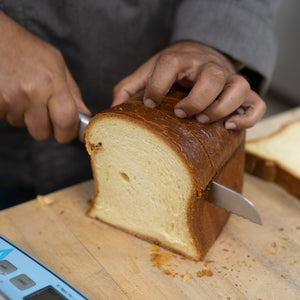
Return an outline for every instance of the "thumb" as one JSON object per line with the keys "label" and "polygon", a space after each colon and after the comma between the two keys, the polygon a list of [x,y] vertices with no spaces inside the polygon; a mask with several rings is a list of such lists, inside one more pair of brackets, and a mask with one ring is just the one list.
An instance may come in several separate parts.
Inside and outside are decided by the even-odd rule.
{"label": "thumb", "polygon": [[91,116],[91,112],[87,107],[84,102],[83,102],[81,93],[79,88],[69,70],[66,67],[66,77],[69,90],[75,102],[75,103],[78,108],[78,110],[90,116]]}

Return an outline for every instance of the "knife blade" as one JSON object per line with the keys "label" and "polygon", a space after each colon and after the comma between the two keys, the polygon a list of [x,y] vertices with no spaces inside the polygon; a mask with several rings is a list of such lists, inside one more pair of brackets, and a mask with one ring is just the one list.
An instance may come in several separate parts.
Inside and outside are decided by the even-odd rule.
{"label": "knife blade", "polygon": [[81,112],[79,112],[79,124],[78,131],[77,135],[79,140],[80,141],[85,144],[85,131],[88,124],[91,118],[87,115]]}
{"label": "knife blade", "polygon": [[[245,197],[239,193],[228,188],[212,180],[210,187],[207,200],[215,205],[228,211],[251,221],[262,226],[262,222],[260,216],[253,203]],[[85,130],[91,118],[79,111],[79,121],[78,138],[81,142],[85,143]]]}
{"label": "knife blade", "polygon": [[241,194],[215,181],[211,181],[210,190],[208,194],[208,201],[219,207],[251,221],[262,226],[262,222],[259,214],[253,203]]}

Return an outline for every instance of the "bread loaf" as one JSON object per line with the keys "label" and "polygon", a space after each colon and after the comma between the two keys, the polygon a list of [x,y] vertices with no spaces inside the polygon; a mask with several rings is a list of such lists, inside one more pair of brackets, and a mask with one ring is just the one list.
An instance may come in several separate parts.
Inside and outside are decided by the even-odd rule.
{"label": "bread loaf", "polygon": [[203,258],[216,239],[229,217],[229,213],[206,201],[210,183],[213,179],[241,193],[244,167],[244,131],[227,131],[221,121],[210,125],[202,125],[193,118],[180,119],[175,116],[173,111],[176,103],[186,95],[186,91],[175,86],[158,107],[153,109],[143,105],[141,93],[127,102],[103,112],[92,118],[86,130],[86,145],[90,156],[95,182],[95,195],[88,215],[139,237],[196,260]]}
{"label": "bread loaf", "polygon": [[246,145],[246,171],[252,174],[267,180],[275,182],[285,188],[289,192],[300,199],[300,120],[296,120],[288,123],[278,131],[267,137],[247,142]]}

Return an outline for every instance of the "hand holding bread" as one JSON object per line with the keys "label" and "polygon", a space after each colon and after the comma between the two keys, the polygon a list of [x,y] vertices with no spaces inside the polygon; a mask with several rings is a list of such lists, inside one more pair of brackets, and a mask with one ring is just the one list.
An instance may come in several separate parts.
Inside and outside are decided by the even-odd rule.
{"label": "hand holding bread", "polygon": [[[191,88],[190,93],[181,101],[176,105],[174,112],[177,117],[183,118],[195,115],[197,119],[200,123],[209,123],[228,117],[224,126],[228,129],[243,129],[251,127],[261,118],[265,111],[266,107],[264,101],[251,88],[246,79],[238,74],[233,64],[228,58],[217,51],[207,46],[194,42],[185,41],[174,44],[155,55],[133,73],[121,81],[115,88],[113,106],[126,101],[138,91],[145,89],[143,100],[145,105],[151,107],[155,107],[161,103],[175,81],[185,87]],[[243,115],[230,115],[241,107],[246,111]]]}

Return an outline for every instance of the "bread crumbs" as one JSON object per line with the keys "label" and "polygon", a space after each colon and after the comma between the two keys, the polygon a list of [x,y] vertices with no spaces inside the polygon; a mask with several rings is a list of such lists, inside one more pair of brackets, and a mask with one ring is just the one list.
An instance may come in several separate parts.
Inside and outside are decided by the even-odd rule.
{"label": "bread crumbs", "polygon": [[168,268],[163,270],[163,274],[169,275],[173,275],[171,276],[174,277],[179,274],[173,270],[174,269]]}
{"label": "bread crumbs", "polygon": [[186,273],[183,277],[183,282],[187,282],[186,281],[193,278],[192,274],[188,273]]}
{"label": "bread crumbs", "polygon": [[164,265],[170,262],[175,256],[169,253],[165,252],[160,253],[156,252],[151,254],[151,260],[154,262],[153,265],[154,266],[158,267],[159,269]]}
{"label": "bread crumbs", "polygon": [[203,271],[205,275],[209,277],[213,276],[213,272],[212,271],[208,269],[204,269]]}
{"label": "bread crumbs", "polygon": [[43,206],[52,205],[55,201],[54,197],[49,196],[45,196],[39,195],[38,194],[37,199],[39,206]]}
{"label": "bread crumbs", "polygon": [[196,273],[197,277],[201,277],[200,278],[204,276],[205,275],[204,272],[201,271],[197,271]]}
{"label": "bread crumbs", "polygon": [[159,250],[159,247],[157,245],[151,244],[149,247],[150,250],[153,251]]}

